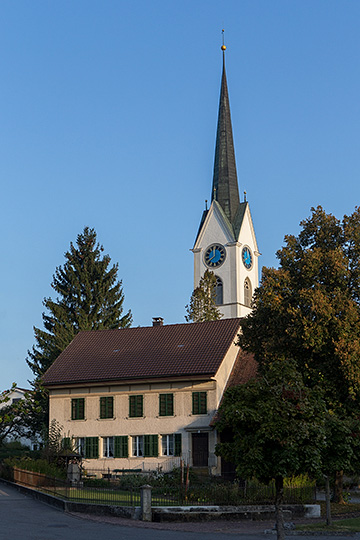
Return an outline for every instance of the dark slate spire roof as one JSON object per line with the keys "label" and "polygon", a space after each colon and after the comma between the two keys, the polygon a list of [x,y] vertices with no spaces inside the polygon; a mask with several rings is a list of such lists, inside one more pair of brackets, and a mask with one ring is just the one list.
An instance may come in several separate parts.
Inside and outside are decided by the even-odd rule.
{"label": "dark slate spire roof", "polygon": [[231,119],[225,67],[225,47],[222,47],[223,53],[223,67],[219,107],[217,134],[215,152],[213,183],[212,200],[217,200],[232,225],[233,225],[240,201],[239,195],[234,148]]}

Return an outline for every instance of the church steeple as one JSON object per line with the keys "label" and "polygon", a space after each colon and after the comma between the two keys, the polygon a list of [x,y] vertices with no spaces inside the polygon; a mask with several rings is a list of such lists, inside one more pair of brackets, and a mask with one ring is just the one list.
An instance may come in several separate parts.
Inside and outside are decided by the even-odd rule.
{"label": "church steeple", "polygon": [[217,200],[231,224],[234,224],[235,216],[240,203],[236,167],[232,128],[225,65],[225,52],[226,48],[224,43],[221,48],[223,52],[223,66],[220,97],[215,153],[212,196],[212,200]]}

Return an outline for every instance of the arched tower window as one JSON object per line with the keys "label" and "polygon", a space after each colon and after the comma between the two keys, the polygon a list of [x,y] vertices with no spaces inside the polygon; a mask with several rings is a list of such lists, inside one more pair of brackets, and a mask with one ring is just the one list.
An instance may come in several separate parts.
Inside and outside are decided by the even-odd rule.
{"label": "arched tower window", "polygon": [[251,307],[252,295],[252,288],[251,283],[249,278],[246,278],[244,282],[244,302],[245,306],[250,307]]}
{"label": "arched tower window", "polygon": [[215,297],[215,301],[216,305],[222,305],[223,303],[223,283],[221,279],[217,275],[216,277],[216,286],[215,290],[216,294]]}

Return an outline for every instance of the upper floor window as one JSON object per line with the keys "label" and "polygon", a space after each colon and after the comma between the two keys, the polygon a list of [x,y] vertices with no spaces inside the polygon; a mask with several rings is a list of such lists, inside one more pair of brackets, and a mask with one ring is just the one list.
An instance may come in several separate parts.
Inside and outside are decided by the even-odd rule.
{"label": "upper floor window", "polygon": [[107,397],[101,397],[100,400],[100,418],[102,419],[113,418],[113,397],[109,396],[105,396]]}
{"label": "upper floor window", "polygon": [[74,420],[83,420],[85,417],[85,399],[83,398],[75,398],[71,400],[71,419]]}
{"label": "upper floor window", "polygon": [[218,305],[222,305],[223,303],[223,283],[221,279],[217,275],[216,277],[215,296],[215,304]]}
{"label": "upper floor window", "polygon": [[143,415],[143,395],[133,395],[129,396],[129,417],[142,417]]}
{"label": "upper floor window", "polygon": [[246,278],[244,282],[244,302],[245,306],[250,307],[251,307],[252,295],[252,290],[251,283],[249,278]]}
{"label": "upper floor window", "polygon": [[172,393],[168,393],[170,394],[159,394],[159,416],[172,416],[174,413],[174,397]]}
{"label": "upper floor window", "polygon": [[205,392],[193,392],[192,395],[192,414],[206,414],[207,412],[207,393]]}

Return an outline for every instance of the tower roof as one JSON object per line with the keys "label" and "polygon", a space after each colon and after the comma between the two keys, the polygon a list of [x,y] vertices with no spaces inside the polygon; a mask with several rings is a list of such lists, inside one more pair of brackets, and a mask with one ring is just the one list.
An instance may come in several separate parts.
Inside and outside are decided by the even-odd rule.
{"label": "tower roof", "polygon": [[223,66],[219,107],[218,121],[215,153],[213,183],[212,200],[217,200],[231,224],[233,224],[240,202],[235,157],[229,100],[225,66],[225,48],[223,45]]}

